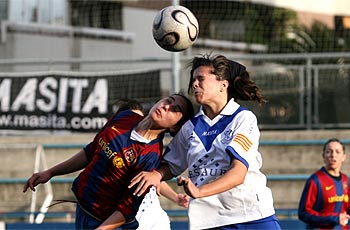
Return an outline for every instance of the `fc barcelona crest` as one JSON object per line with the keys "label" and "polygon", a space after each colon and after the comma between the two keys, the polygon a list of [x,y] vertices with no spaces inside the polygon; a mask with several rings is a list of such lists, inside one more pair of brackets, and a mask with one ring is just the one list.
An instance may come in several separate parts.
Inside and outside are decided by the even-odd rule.
{"label": "fc barcelona crest", "polygon": [[130,149],[124,150],[124,154],[125,158],[128,163],[129,164],[135,163],[134,162],[136,158],[136,155],[133,149],[131,147]]}

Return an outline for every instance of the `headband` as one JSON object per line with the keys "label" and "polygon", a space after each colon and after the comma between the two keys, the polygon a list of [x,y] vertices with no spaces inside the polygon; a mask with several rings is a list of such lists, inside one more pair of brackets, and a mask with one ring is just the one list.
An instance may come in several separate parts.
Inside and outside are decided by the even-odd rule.
{"label": "headband", "polygon": [[241,64],[231,60],[230,59],[229,64],[231,79],[233,79],[237,76],[239,76],[243,74],[246,70],[246,67]]}

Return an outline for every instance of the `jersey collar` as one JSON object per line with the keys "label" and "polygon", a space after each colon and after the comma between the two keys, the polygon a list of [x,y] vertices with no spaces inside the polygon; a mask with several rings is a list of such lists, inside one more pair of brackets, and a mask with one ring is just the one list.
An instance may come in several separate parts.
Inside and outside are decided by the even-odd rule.
{"label": "jersey collar", "polygon": [[[220,115],[230,115],[234,113],[240,106],[237,102],[236,103],[232,97],[227,104],[226,104],[224,108],[221,112]],[[205,115],[203,110],[203,106],[201,106],[199,111],[196,115],[196,117],[203,115]]]}

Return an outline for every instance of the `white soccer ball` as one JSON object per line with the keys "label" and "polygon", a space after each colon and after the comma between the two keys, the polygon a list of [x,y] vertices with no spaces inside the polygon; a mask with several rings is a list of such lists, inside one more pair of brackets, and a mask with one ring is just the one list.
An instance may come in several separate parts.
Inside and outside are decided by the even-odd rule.
{"label": "white soccer ball", "polygon": [[196,40],[198,36],[199,32],[199,27],[198,22],[196,18],[190,10],[185,7],[181,6],[168,6],[159,11],[155,17],[153,23],[153,28],[152,30],[154,39],[159,46],[164,49],[168,51],[177,52],[182,51],[190,47]]}

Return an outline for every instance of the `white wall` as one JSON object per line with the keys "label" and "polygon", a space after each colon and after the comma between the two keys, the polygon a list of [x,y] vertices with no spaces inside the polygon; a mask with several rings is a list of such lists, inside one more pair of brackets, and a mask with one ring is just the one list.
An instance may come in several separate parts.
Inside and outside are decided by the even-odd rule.
{"label": "white wall", "polygon": [[[288,8],[299,11],[304,11],[316,13],[320,13],[334,15],[350,15],[350,1],[348,0],[251,0],[251,2],[260,3],[281,7]],[[244,1],[246,0],[242,0],[240,1]]]}
{"label": "white wall", "polygon": [[[171,58],[171,53],[160,48],[153,39],[152,32],[153,19],[158,11],[152,10],[139,9],[137,8],[125,7],[123,13],[124,23],[124,27],[126,31],[131,31],[135,33],[135,37],[133,45],[133,50],[132,50],[134,58],[145,58],[149,57],[166,58]],[[134,19],[137,18],[137,20]]]}

